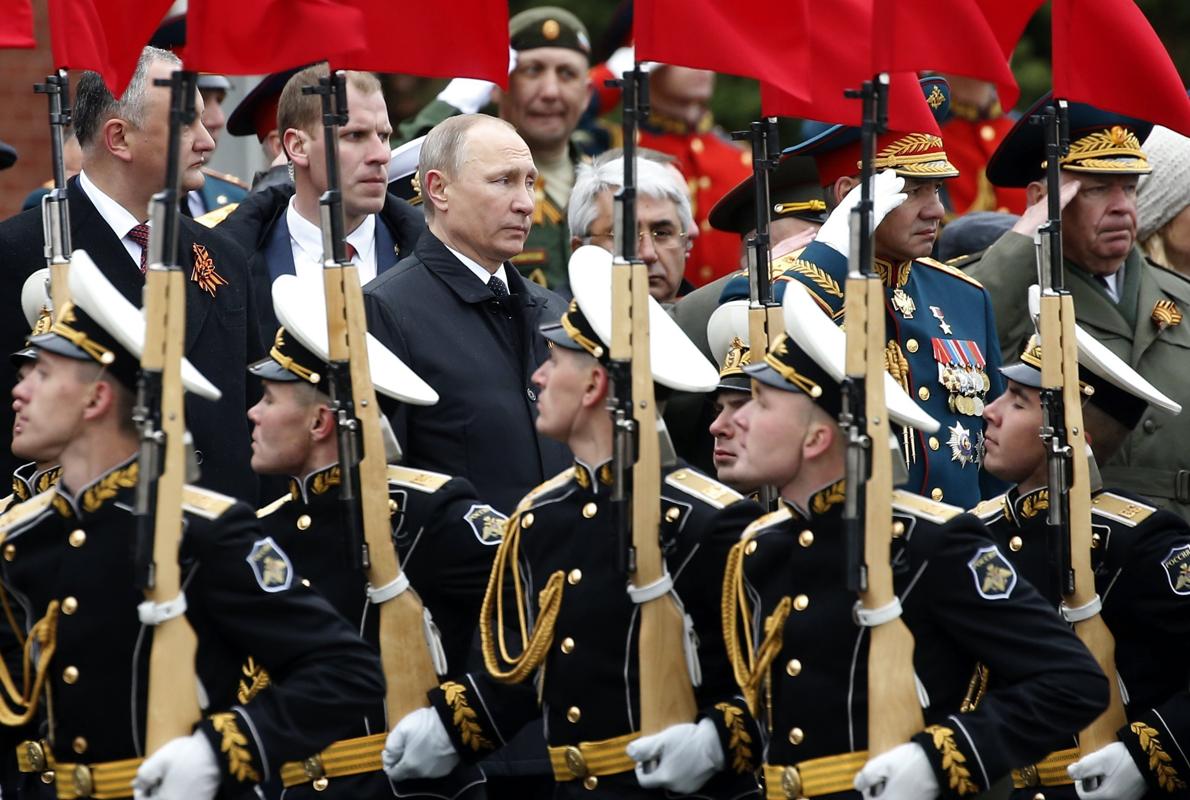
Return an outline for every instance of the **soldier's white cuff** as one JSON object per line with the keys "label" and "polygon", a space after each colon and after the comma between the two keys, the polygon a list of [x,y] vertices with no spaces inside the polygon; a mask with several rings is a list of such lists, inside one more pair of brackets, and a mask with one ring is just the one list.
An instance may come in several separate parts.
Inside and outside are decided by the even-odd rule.
{"label": "soldier's white cuff", "polygon": [[627,591],[631,600],[639,605],[661,597],[673,590],[673,579],[667,572],[657,580],[642,587],[638,587],[630,583],[627,587]]}
{"label": "soldier's white cuff", "polygon": [[367,597],[372,604],[380,604],[392,599],[404,592],[410,587],[409,579],[405,573],[401,572],[394,580],[380,587],[373,587],[369,584],[366,589]]}
{"label": "soldier's white cuff", "polygon": [[857,601],[853,609],[853,617],[857,624],[864,627],[875,627],[900,617],[902,613],[902,608],[899,598],[895,597],[889,604],[873,609],[869,609],[863,606],[861,602]]}
{"label": "soldier's white cuff", "polygon": [[423,626],[425,638],[435,672],[440,677],[446,676],[448,669],[447,659],[442,644],[439,630],[433,620],[429,609],[423,607]]}
{"label": "soldier's white cuff", "polygon": [[1099,614],[1102,608],[1102,602],[1100,597],[1097,593],[1091,601],[1080,607],[1070,607],[1064,602],[1060,604],[1060,612],[1062,616],[1067,622],[1071,624],[1087,620]]}
{"label": "soldier's white cuff", "polygon": [[160,603],[147,600],[137,605],[138,618],[143,625],[156,626],[164,622],[184,614],[187,609],[187,605],[184,593],[180,593],[177,597],[171,600]]}

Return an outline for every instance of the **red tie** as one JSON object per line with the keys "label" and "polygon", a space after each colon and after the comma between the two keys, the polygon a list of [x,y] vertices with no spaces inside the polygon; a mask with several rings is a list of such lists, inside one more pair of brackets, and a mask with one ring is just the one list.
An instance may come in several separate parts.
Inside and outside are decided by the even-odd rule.
{"label": "red tie", "polygon": [[141,247],[140,259],[139,264],[142,275],[146,274],[147,266],[147,251],[149,240],[149,226],[143,222],[134,226],[126,236]]}
{"label": "red tie", "polygon": [[355,246],[345,240],[344,242],[345,254],[347,261],[350,262],[354,260],[357,254],[357,250]]}

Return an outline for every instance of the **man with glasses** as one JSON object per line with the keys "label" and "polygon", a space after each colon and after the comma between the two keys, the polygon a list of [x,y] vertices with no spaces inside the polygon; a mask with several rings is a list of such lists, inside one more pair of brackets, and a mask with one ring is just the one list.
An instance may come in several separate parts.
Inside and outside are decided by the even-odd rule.
{"label": "man with glasses", "polygon": [[[690,243],[687,232],[693,224],[689,198],[663,165],[645,157],[636,160],[636,181],[637,251],[640,258],[649,268],[649,294],[661,304],[672,303],[693,288],[684,278]],[[601,163],[580,165],[572,194],[568,213],[572,248],[592,244],[614,252],[614,197],[623,184],[623,158],[618,158]]]}

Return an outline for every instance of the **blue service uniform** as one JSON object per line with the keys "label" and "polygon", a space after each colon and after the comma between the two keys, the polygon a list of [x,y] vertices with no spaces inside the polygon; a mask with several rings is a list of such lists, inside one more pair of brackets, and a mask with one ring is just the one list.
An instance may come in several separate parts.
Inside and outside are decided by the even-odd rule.
{"label": "blue service uniform", "polygon": [[241,182],[233,176],[222,174],[204,167],[202,171],[205,177],[204,185],[198,190],[206,212],[210,212],[234,203],[238,204],[247,196],[249,189]]}
{"label": "blue service uniform", "polygon": [[[1005,389],[999,370],[1001,355],[989,294],[978,282],[959,271],[932,259],[925,258],[896,264],[876,258],[874,266],[885,282],[888,341],[885,356],[886,367],[924,411],[941,423],[936,435],[910,429],[897,432],[910,476],[904,488],[919,495],[967,508],[1005,488],[979,471],[984,431],[982,409]],[[842,325],[847,259],[830,247],[815,241],[799,253],[790,253],[773,262],[773,270],[783,272],[773,283],[774,298],[780,301],[790,280],[803,284],[825,312]],[[734,277],[725,288],[719,302],[748,298],[747,275]]]}

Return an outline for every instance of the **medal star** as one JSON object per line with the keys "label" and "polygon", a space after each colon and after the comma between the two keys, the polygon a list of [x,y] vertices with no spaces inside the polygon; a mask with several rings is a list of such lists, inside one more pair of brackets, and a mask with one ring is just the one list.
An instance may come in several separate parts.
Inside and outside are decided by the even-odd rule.
{"label": "medal star", "polygon": [[963,427],[961,423],[957,422],[948,428],[949,436],[947,443],[951,450],[951,460],[959,462],[961,468],[976,460],[976,454],[970,431]]}

